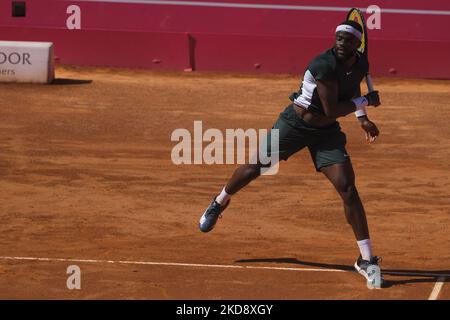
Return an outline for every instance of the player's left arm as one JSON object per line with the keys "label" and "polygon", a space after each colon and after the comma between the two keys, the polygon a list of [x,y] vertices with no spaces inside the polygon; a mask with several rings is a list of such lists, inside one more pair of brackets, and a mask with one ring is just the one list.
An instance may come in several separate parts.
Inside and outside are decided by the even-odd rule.
{"label": "player's left arm", "polygon": [[[375,123],[370,120],[369,119],[367,115],[363,115],[358,117],[358,120],[361,126],[361,127],[365,132],[366,140],[370,143],[374,142],[377,138],[379,136],[380,132]],[[355,97],[361,96],[361,90],[359,86],[358,91],[355,95]]]}

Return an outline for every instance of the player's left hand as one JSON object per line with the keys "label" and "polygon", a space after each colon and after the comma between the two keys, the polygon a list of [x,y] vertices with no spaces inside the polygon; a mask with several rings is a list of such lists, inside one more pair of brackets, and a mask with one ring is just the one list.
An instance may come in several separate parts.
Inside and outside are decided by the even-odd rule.
{"label": "player's left hand", "polygon": [[368,143],[372,143],[376,140],[380,133],[379,130],[375,124],[371,121],[367,119],[367,120],[362,121],[361,124],[362,129],[365,131],[366,141],[370,142]]}

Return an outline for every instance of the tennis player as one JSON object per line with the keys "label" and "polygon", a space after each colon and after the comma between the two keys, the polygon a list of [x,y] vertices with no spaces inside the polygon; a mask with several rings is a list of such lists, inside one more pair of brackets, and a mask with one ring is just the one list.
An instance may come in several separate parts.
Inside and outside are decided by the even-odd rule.
{"label": "tennis player", "polygon": [[[357,271],[365,277],[369,288],[381,288],[383,280],[379,266],[380,258],[373,255],[368,225],[364,208],[355,185],[355,175],[349,155],[345,148],[346,137],[336,119],[351,113],[355,113],[369,143],[374,142],[380,134],[378,128],[368,117],[365,111],[366,106],[380,106],[380,99],[377,91],[373,91],[365,95],[361,95],[360,84],[368,72],[369,66],[367,57],[358,52],[361,42],[363,29],[356,21],[345,21],[336,27],[334,47],[320,54],[311,61],[304,74],[300,90],[290,96],[292,103],[279,116],[273,127],[279,130],[279,159],[286,160],[292,155],[306,147],[308,148],[317,171],[323,173],[336,189],[343,201],[346,220],[352,228],[361,254],[354,265]],[[260,175],[262,164],[249,164],[238,167],[221,192],[213,200],[201,217],[199,227],[202,232],[210,232],[214,227],[219,217],[230,203],[231,197]],[[270,133],[267,146],[270,156]]]}

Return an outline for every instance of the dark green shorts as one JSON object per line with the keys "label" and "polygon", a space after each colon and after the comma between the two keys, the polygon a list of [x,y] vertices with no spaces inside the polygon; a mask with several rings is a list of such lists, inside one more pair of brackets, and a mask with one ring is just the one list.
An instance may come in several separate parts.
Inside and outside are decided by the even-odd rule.
{"label": "dark green shorts", "polygon": [[[281,114],[271,129],[279,129],[279,160],[287,160],[290,156],[304,148],[308,147],[317,172],[323,167],[347,161],[350,159],[345,148],[346,142],[346,135],[342,132],[338,122],[326,127],[322,128],[313,127],[298,116],[294,109],[293,105],[289,105]],[[267,141],[268,154],[270,157],[270,132]]]}

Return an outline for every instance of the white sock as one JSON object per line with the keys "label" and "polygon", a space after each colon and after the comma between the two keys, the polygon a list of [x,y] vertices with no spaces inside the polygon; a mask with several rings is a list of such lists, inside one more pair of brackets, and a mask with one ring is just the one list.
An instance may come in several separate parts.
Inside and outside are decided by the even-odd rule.
{"label": "white sock", "polygon": [[370,261],[372,257],[372,249],[371,240],[369,239],[363,239],[365,240],[357,241],[358,246],[360,250],[361,255],[364,260]]}
{"label": "white sock", "polygon": [[226,204],[229,200],[231,197],[231,195],[226,192],[224,187],[220,194],[217,196],[215,201],[221,205],[222,206]]}

